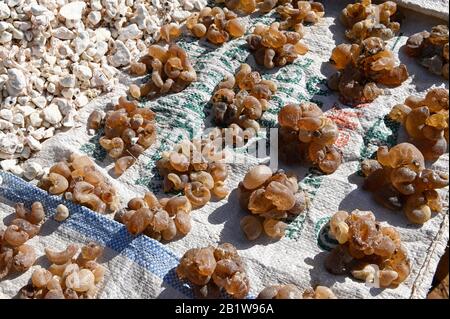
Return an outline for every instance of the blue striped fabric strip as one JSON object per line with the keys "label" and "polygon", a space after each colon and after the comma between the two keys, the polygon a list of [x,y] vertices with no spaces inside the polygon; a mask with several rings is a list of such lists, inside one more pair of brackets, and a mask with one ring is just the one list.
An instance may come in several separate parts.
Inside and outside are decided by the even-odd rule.
{"label": "blue striped fabric strip", "polygon": [[174,270],[178,263],[178,258],[174,253],[157,241],[143,235],[137,236],[133,236],[129,234],[125,226],[117,222],[92,211],[87,208],[65,200],[59,196],[51,196],[46,192],[9,173],[0,171],[0,178],[2,181],[0,184],[0,196],[5,198],[15,203],[20,202],[24,203],[26,207],[30,208],[32,203],[39,200],[44,206],[48,218],[53,215],[58,204],[64,204],[69,208],[71,213],[70,218],[63,223],[60,227],[66,227],[81,234],[90,240],[95,241],[111,249],[128,258],[137,264],[160,278],[167,284],[182,294],[189,298],[193,298],[193,294],[191,289],[185,285],[178,279]]}

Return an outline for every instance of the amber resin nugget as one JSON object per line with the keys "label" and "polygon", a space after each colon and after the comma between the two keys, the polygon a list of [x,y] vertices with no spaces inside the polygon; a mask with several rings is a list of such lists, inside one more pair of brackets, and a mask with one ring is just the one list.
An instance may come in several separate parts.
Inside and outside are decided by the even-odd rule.
{"label": "amber resin nugget", "polygon": [[[155,142],[156,138],[156,133],[155,116],[154,112],[146,108],[138,108],[138,103],[135,101],[128,101],[125,97],[121,97],[114,109],[106,113],[104,120],[104,134],[99,140],[100,145],[106,150],[109,156],[115,160],[114,172],[116,176],[122,175],[125,170],[130,167],[143,152]],[[94,111],[88,119],[88,128],[98,129],[102,127],[102,121],[99,122],[96,115],[99,111]]]}
{"label": "amber resin nugget", "polygon": [[214,0],[218,4],[224,4],[228,9],[242,13],[247,15],[259,10],[262,12],[268,12],[272,10],[278,3],[282,3],[287,2],[292,0]]}
{"label": "amber resin nugget", "polygon": [[449,30],[447,25],[439,25],[432,28],[431,32],[425,31],[415,34],[409,37],[405,47],[406,53],[410,56],[417,58],[421,64],[431,72],[438,75],[442,75],[445,79],[449,79]]}
{"label": "amber resin nugget", "polygon": [[337,298],[331,289],[327,287],[323,286],[318,286],[314,289],[309,289],[302,293],[295,285],[291,284],[287,284],[285,285],[279,285],[269,286],[262,290],[257,297],[257,299],[337,299]]}
{"label": "amber resin nugget", "polygon": [[277,85],[272,81],[262,79],[260,73],[252,70],[248,64],[242,64],[235,76],[225,78],[217,87],[212,99],[213,104],[212,108],[215,122],[222,127],[229,127],[237,131],[234,135],[241,136],[245,133],[246,135],[251,136],[260,129],[258,121],[269,107],[269,101],[273,95],[277,90]]}
{"label": "amber resin nugget", "polygon": [[294,218],[305,211],[308,204],[308,200],[304,191],[299,188],[298,184],[297,177],[293,175],[288,175],[281,170],[274,173],[268,166],[262,165],[258,165],[249,170],[242,182],[239,183],[239,201],[242,208],[252,214],[244,217],[240,223],[241,228],[248,239],[253,240],[257,239],[263,232],[270,237],[279,239],[284,236],[287,225],[286,220]]}
{"label": "amber resin nugget", "polygon": [[436,160],[447,151],[449,138],[449,91],[443,88],[434,88],[429,91],[424,98],[413,96],[408,97],[403,104],[394,106],[389,115],[392,120],[402,123],[405,129],[415,144],[423,154],[426,160]]}
{"label": "amber resin nugget", "polygon": [[17,272],[24,272],[34,265],[37,258],[34,248],[26,242],[35,236],[40,232],[41,225],[44,220],[45,216],[43,205],[39,202],[34,202],[31,207],[31,210],[26,209],[23,203],[17,203],[15,206],[15,217],[6,229],[0,229],[0,280],[12,273]]}
{"label": "amber resin nugget", "polygon": [[303,29],[299,29],[296,31],[285,31],[279,30],[280,25],[277,21],[268,26],[257,24],[252,34],[247,37],[247,41],[249,48],[253,53],[255,59],[258,64],[270,69],[283,66],[294,62],[299,56],[307,53],[308,48],[304,43],[300,42],[304,35]]}
{"label": "amber resin nugget", "polygon": [[223,199],[228,195],[229,191],[225,183],[228,173],[228,166],[222,162],[223,156],[222,151],[216,153],[216,146],[209,140],[195,140],[192,142],[186,140],[175,146],[173,151],[163,152],[162,157],[157,163],[157,167],[159,171],[160,175],[164,177],[163,186],[165,192],[174,191],[182,191],[194,208],[203,206],[210,201],[211,197],[214,196],[219,199]]}
{"label": "amber resin nugget", "polygon": [[358,43],[369,37],[378,37],[384,40],[391,39],[400,29],[400,24],[397,20],[396,14],[397,12],[397,4],[392,1],[387,1],[380,4],[372,4],[370,0],[360,0],[362,1],[352,4],[348,4],[341,14],[341,20],[347,29],[345,33],[347,38],[353,42]]}
{"label": "amber resin nugget", "polygon": [[211,246],[203,248],[196,248],[188,250],[181,259],[176,271],[179,278],[187,281],[195,288],[199,297],[213,297],[218,298],[222,289],[228,294],[237,299],[241,299],[246,297],[250,289],[250,283],[243,263],[236,249],[232,244],[224,243],[215,248]]}
{"label": "amber resin nugget", "polygon": [[334,144],[338,137],[339,133],[337,125],[330,119],[324,115],[322,111],[316,104],[310,102],[306,102],[299,105],[291,104],[287,105],[281,109],[278,115],[278,121],[280,126],[279,137],[279,152],[281,160],[288,162],[296,162],[300,160],[306,160],[311,162],[319,168],[323,173],[330,174],[337,170],[342,162],[342,153]]}
{"label": "amber resin nugget", "polygon": [[147,74],[151,74],[149,81],[140,87],[134,84],[130,85],[130,95],[137,99],[143,97],[151,99],[165,94],[181,92],[191,83],[197,80],[196,72],[188,58],[187,54],[182,48],[175,44],[171,44],[167,48],[163,46],[155,44],[150,46],[148,50],[148,55],[141,58],[139,62],[132,63],[130,67],[131,74],[141,76]]}
{"label": "amber resin nugget", "polygon": [[194,13],[186,19],[186,28],[196,37],[201,38],[206,37],[207,40],[213,44],[220,45],[228,41],[232,38],[237,38],[243,36],[245,32],[245,25],[240,21],[235,13],[225,8],[223,9],[219,7],[205,7],[198,13]]}
{"label": "amber resin nugget", "polygon": [[46,190],[53,195],[62,195],[66,198],[100,213],[118,210],[120,202],[115,189],[100,172],[96,169],[93,161],[86,155],[78,155],[74,153],[69,156],[69,161],[61,161],[52,166],[49,171],[40,181],[38,186]]}
{"label": "amber resin nugget", "polygon": [[402,143],[392,147],[389,151],[387,147],[383,146],[378,149],[376,161],[371,159],[363,161],[361,165],[362,171],[366,179],[364,184],[364,188],[374,193],[374,199],[390,209],[397,210],[402,209],[410,222],[417,224],[423,224],[431,218],[432,212],[442,212],[442,199],[436,189],[442,188],[448,186],[448,173],[441,172],[425,168],[425,161],[423,155],[414,145],[407,143]]}
{"label": "amber resin nugget", "polygon": [[344,103],[355,105],[365,103],[370,103],[383,93],[383,90],[379,88],[377,84],[393,87],[400,86],[409,76],[406,66],[403,64],[396,66],[396,61],[392,52],[386,48],[386,44],[381,38],[375,37],[365,39],[361,44],[339,44],[333,51],[330,60],[338,70],[328,81],[328,86],[333,90],[339,92]]}
{"label": "amber resin nugget", "polygon": [[162,240],[169,241],[173,239],[178,235],[185,235],[189,233],[191,229],[191,218],[190,214],[192,209],[192,205],[186,196],[174,196],[170,198],[158,199],[152,192],[146,192],[143,198],[137,197],[130,200],[126,209],[119,211],[114,218],[125,225],[131,234],[136,235],[143,233],[152,238],[160,241]]}
{"label": "amber resin nugget", "polygon": [[350,274],[355,278],[370,283],[379,288],[395,288],[407,278],[410,272],[410,263],[406,249],[403,247],[399,233],[392,227],[386,226],[382,226],[377,222],[373,213],[369,211],[363,211],[355,210],[350,213],[344,211],[340,211],[334,214],[330,221],[330,233],[340,243],[329,254],[325,261],[325,267],[330,273],[338,275]]}
{"label": "amber resin nugget", "polygon": [[319,2],[312,1],[294,1],[286,3],[277,7],[276,11],[280,14],[283,20],[280,24],[280,29],[286,30],[291,29],[298,31],[303,29],[303,23],[314,24],[318,22],[320,18],[324,17],[325,11],[323,4]]}
{"label": "amber resin nugget", "polygon": [[[40,267],[35,270],[31,277],[31,283],[22,288],[19,295],[21,299],[90,299],[95,298],[99,290],[99,286],[103,279],[106,269],[96,261],[103,255],[103,247],[95,243],[91,242],[81,248],[81,253],[78,245],[72,244],[68,245],[64,251],[56,251],[49,248],[44,249],[46,256],[51,265],[47,269]],[[78,257],[75,256],[79,253]]]}

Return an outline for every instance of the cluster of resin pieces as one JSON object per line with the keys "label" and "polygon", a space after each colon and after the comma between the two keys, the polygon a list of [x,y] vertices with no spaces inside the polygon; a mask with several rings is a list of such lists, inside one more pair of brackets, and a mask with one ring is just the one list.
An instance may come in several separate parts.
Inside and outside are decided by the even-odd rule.
{"label": "cluster of resin pieces", "polygon": [[362,1],[352,4],[348,4],[342,12],[340,17],[342,22],[347,29],[345,33],[346,37],[352,42],[359,43],[370,37],[377,37],[383,40],[390,40],[400,29],[400,23],[396,21],[398,18],[396,14],[397,12],[397,4],[392,1],[387,1],[380,4],[372,4],[370,0],[360,0]]}
{"label": "cluster of resin pieces", "polygon": [[260,73],[252,70],[248,64],[242,64],[235,76],[227,77],[218,85],[212,99],[212,107],[215,123],[223,127],[229,127],[238,130],[237,135],[242,135],[241,130],[249,130],[253,128],[254,132],[245,132],[251,136],[259,129],[258,121],[269,107],[269,101],[273,95],[277,92],[277,85],[272,81],[262,79]]}
{"label": "cluster of resin pieces", "polygon": [[199,297],[212,298],[219,298],[221,289],[234,298],[238,299],[246,297],[250,289],[249,279],[246,272],[243,262],[236,249],[232,244],[225,243],[216,247],[210,246],[203,248],[196,248],[188,250],[181,259],[176,271],[179,279],[185,280],[191,284]]}
{"label": "cluster of resin pieces", "polygon": [[392,147],[389,151],[386,146],[379,147],[377,154],[377,159],[372,159],[364,160],[361,165],[362,172],[366,177],[364,188],[374,193],[375,200],[390,209],[397,210],[402,209],[410,222],[417,224],[423,224],[431,218],[432,212],[441,212],[443,203],[440,194],[435,190],[448,186],[448,173],[441,172],[431,169],[425,168],[425,162],[424,157],[420,151],[413,145],[408,143],[402,143]]}
{"label": "cluster of resin pieces", "polygon": [[45,215],[44,209],[41,202],[34,202],[29,211],[25,208],[23,203],[17,203],[15,206],[15,217],[5,229],[0,229],[0,280],[12,273],[21,273],[27,271],[35,262],[37,258],[34,248],[26,242],[35,236],[40,232],[42,222],[44,221]]}
{"label": "cluster of resin pieces", "polygon": [[268,69],[271,69],[275,67],[281,67],[294,62],[299,56],[307,53],[308,47],[300,41],[304,36],[304,32],[302,28],[299,28],[295,31],[288,31],[280,30],[280,24],[277,22],[273,22],[269,27],[261,24],[257,24],[252,34],[247,37],[247,43],[249,48],[253,53],[256,63],[263,66]]}
{"label": "cluster of resin pieces", "polygon": [[228,167],[225,163],[221,162],[223,156],[221,152],[215,153],[216,148],[210,141],[198,139],[192,142],[186,140],[175,146],[172,151],[163,152],[162,157],[157,163],[157,167],[159,171],[160,175],[164,177],[163,186],[165,192],[174,191],[182,191],[194,208],[203,206],[210,201],[211,197],[214,196],[219,199],[223,199],[228,195],[229,191],[225,183],[228,173]]}
{"label": "cluster of resin pieces", "polygon": [[366,39],[359,44],[339,44],[332,52],[331,61],[338,71],[329,78],[328,85],[332,90],[339,92],[344,103],[354,105],[373,102],[384,91],[376,85],[379,84],[391,87],[396,87],[401,85],[409,76],[406,66],[403,64],[396,66],[396,60],[392,52],[386,48],[386,44],[381,38],[375,37],[371,37]]}
{"label": "cluster of resin pieces", "polygon": [[280,15],[283,21],[280,24],[280,29],[286,30],[291,29],[298,31],[302,30],[304,23],[310,24],[314,24],[318,22],[325,14],[325,10],[323,4],[319,2],[313,1],[293,1],[292,3],[288,2],[282,5],[278,6],[276,10]]}
{"label": "cluster of resin pieces", "polygon": [[447,25],[439,25],[432,28],[431,32],[425,31],[410,36],[406,44],[406,53],[410,56],[417,58],[421,64],[431,72],[438,75],[442,75],[445,79],[449,80],[449,30]]}
{"label": "cluster of resin pieces", "polygon": [[443,88],[434,88],[429,91],[424,98],[413,96],[408,97],[403,104],[394,106],[389,115],[391,119],[397,121],[403,125],[409,136],[422,153],[426,160],[435,161],[447,151],[449,136],[449,91]]}
{"label": "cluster of resin pieces", "polygon": [[334,144],[338,138],[339,132],[337,125],[329,118],[324,115],[322,111],[316,104],[310,102],[306,102],[299,105],[291,104],[284,106],[280,111],[278,115],[278,121],[280,126],[279,137],[279,152],[281,160],[289,163],[301,160],[307,160],[311,162],[323,172],[329,174],[335,172],[342,162],[342,153]]}
{"label": "cluster of resin pieces", "polygon": [[208,41],[216,45],[221,45],[233,38],[237,38],[243,36],[245,32],[245,26],[238,18],[236,13],[225,8],[223,9],[219,7],[205,7],[198,13],[193,13],[186,21],[186,27],[195,37],[200,38],[206,37]]}
{"label": "cluster of resin pieces", "polygon": [[122,175],[125,170],[132,165],[139,156],[149,147],[155,142],[156,138],[155,114],[150,109],[144,108],[138,108],[137,102],[133,101],[128,101],[125,97],[121,97],[113,110],[107,112],[103,119],[103,113],[98,111],[93,111],[88,120],[88,128],[96,130],[103,128],[105,133],[99,140],[99,144],[106,150],[109,156],[115,160],[114,172],[116,176]]}
{"label": "cluster of resin pieces", "polygon": [[98,292],[99,286],[103,279],[106,269],[96,261],[103,255],[103,247],[95,243],[89,243],[81,248],[81,253],[78,246],[74,244],[69,244],[64,251],[56,251],[49,248],[44,249],[46,256],[51,265],[47,269],[40,267],[35,270],[31,277],[31,283],[27,285],[20,290],[20,299],[90,299],[95,298]]}
{"label": "cluster of resin pieces", "polygon": [[131,199],[128,203],[128,208],[115,215],[115,219],[124,224],[132,235],[137,235],[143,233],[152,238],[159,241],[163,240],[168,241],[173,239],[178,235],[183,236],[189,233],[191,229],[191,218],[190,214],[192,209],[192,205],[186,196],[176,196],[169,198],[165,198],[158,200],[156,196],[150,192],[146,192],[143,198],[138,197]]}
{"label": "cluster of resin pieces", "polygon": [[171,44],[168,48],[155,44],[148,47],[148,55],[143,56],[139,62],[133,63],[130,67],[131,74],[142,76],[147,74],[151,74],[149,81],[140,87],[134,84],[130,85],[130,95],[137,99],[143,97],[151,99],[161,95],[172,93],[177,93],[182,91],[191,83],[197,80],[197,75],[189,59],[185,50],[175,44]]}
{"label": "cluster of resin pieces", "polygon": [[115,189],[100,172],[95,166],[94,162],[86,155],[78,155],[74,153],[71,154],[68,162],[61,161],[52,166],[47,174],[40,181],[38,186],[46,190],[53,195],[59,195],[64,194],[64,197],[74,202],[87,207],[99,213],[105,213],[109,211],[116,211],[119,207],[119,199]]}
{"label": "cluster of resin pieces", "polygon": [[182,32],[182,30],[179,24],[175,23],[170,23],[162,26],[161,25],[160,32],[160,39],[164,40],[165,42],[170,43],[174,41],[181,36]]}
{"label": "cluster of resin pieces", "polygon": [[286,174],[281,170],[274,173],[268,166],[262,165],[258,165],[249,170],[238,187],[239,191],[239,201],[242,208],[252,214],[241,219],[240,225],[244,233],[249,240],[254,240],[260,237],[263,232],[269,237],[278,239],[283,237],[288,224],[284,221],[293,219],[306,210],[308,203],[307,197],[303,190],[299,188],[296,176]]}
{"label": "cluster of resin pieces", "polygon": [[356,210],[350,213],[341,210],[333,215],[330,221],[330,234],[340,243],[329,254],[325,261],[325,267],[330,273],[338,275],[350,274],[355,278],[374,285],[378,288],[395,288],[407,278],[410,272],[410,264],[407,252],[402,245],[401,239],[399,233],[392,227],[386,226],[382,226],[376,221],[373,213],[369,211],[362,211]]}
{"label": "cluster of resin pieces", "polygon": [[218,4],[224,4],[228,9],[242,13],[248,15],[258,10],[262,12],[266,13],[270,11],[280,2],[286,2],[291,0],[214,0]]}
{"label": "cluster of resin pieces", "polygon": [[283,285],[279,285],[269,286],[265,288],[261,291],[257,297],[257,299],[337,299],[337,298],[331,289],[327,287],[323,286],[318,286],[314,289],[308,289],[302,293],[295,285],[291,284],[287,284]]}

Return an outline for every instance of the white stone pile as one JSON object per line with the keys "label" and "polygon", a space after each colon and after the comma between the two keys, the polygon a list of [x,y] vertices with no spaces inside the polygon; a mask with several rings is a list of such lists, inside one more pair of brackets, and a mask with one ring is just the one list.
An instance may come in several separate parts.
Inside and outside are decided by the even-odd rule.
{"label": "white stone pile", "polygon": [[118,68],[125,67],[142,55],[150,44],[159,38],[159,29],[164,24],[172,22],[182,22],[193,11],[198,11],[206,5],[206,0],[11,0],[0,0],[0,168],[32,180],[42,173],[42,168],[31,160],[27,161],[33,154],[41,149],[41,143],[63,128],[67,129],[75,126],[77,119],[77,111],[98,95],[112,90],[117,83]]}

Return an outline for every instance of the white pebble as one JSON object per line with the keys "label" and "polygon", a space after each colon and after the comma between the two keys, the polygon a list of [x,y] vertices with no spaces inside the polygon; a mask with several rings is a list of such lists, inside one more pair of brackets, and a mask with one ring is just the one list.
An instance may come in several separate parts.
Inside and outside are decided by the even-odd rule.
{"label": "white pebble", "polygon": [[122,28],[119,32],[119,40],[124,41],[131,39],[135,40],[136,39],[140,38],[142,36],[142,32],[138,27],[136,24],[132,24],[124,28]]}
{"label": "white pebble", "polygon": [[1,168],[6,171],[10,171],[11,169],[17,165],[17,159],[5,159],[7,160],[2,160],[0,163]]}
{"label": "white pebble", "polygon": [[68,20],[81,20],[82,14],[83,11],[86,6],[87,5],[83,2],[79,1],[74,1],[76,2],[72,2],[65,5],[60,9],[59,14]]}
{"label": "white pebble", "polygon": [[130,52],[123,42],[119,40],[117,40],[116,42],[115,40],[116,51],[113,56],[111,56],[109,60],[112,66],[117,67],[124,66],[128,65],[131,61],[131,56]]}
{"label": "white pebble", "polygon": [[43,120],[38,112],[34,112],[29,115],[30,124],[34,127],[40,127],[43,121]]}
{"label": "white pebble", "polygon": [[47,99],[43,96],[40,96],[36,97],[31,99],[31,100],[38,108],[43,109],[47,104]]}
{"label": "white pebble", "polygon": [[5,120],[8,121],[12,121],[13,117],[13,112],[9,109],[3,109],[1,110],[0,111],[0,117]]}
{"label": "white pebble", "polygon": [[10,9],[6,3],[2,1],[1,3],[0,1],[0,18],[1,20],[5,20],[10,17],[11,12]]}
{"label": "white pebble", "polygon": [[60,79],[60,85],[65,88],[71,88],[75,87],[76,81],[75,76],[70,74],[69,74]]}
{"label": "white pebble", "polygon": [[52,35],[57,38],[63,40],[71,40],[75,38],[76,36],[76,34],[74,32],[63,26],[53,30]]}
{"label": "white pebble", "polygon": [[22,93],[27,85],[27,81],[23,71],[20,70],[16,68],[13,68],[8,70],[8,80],[6,83],[6,88],[8,92],[11,96],[16,96]]}
{"label": "white pebble", "polygon": [[62,119],[62,115],[57,105],[55,104],[51,104],[43,110],[43,114],[44,120],[51,124],[55,124],[59,123]]}
{"label": "white pebble", "polygon": [[76,77],[80,80],[84,81],[89,80],[92,78],[92,70],[87,66],[77,64],[73,66],[73,72]]}
{"label": "white pebble", "polygon": [[32,180],[34,179],[43,173],[43,170],[41,165],[35,162],[29,161],[27,161],[22,165],[24,177],[28,179],[28,180]]}
{"label": "white pebble", "polygon": [[101,12],[99,11],[91,11],[87,17],[89,22],[94,26],[98,24],[101,20]]}
{"label": "white pebble", "polygon": [[33,137],[32,136],[28,136],[25,138],[25,142],[27,143],[31,150],[36,151],[37,151],[41,150],[42,146],[40,142]]}

